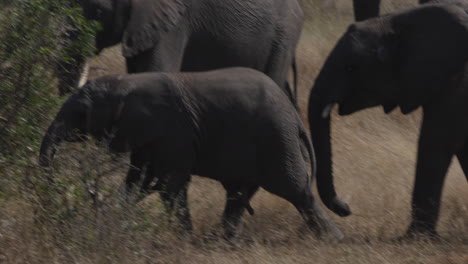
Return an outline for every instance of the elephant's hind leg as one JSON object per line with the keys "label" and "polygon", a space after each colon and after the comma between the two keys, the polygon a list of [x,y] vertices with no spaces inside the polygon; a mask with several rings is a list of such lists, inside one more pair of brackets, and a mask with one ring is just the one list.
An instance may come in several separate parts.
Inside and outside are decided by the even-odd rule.
{"label": "elephant's hind leg", "polygon": [[333,234],[334,238],[341,240],[344,236],[342,232],[334,225],[329,217],[318,204],[309,189],[303,194],[303,198],[296,200],[291,201],[297,209],[305,221],[307,225],[318,237],[322,237],[322,230],[324,230],[328,233]]}
{"label": "elephant's hind leg", "polygon": [[318,204],[311,191],[309,180],[307,179],[307,175],[304,171],[303,181],[296,178],[296,180],[285,178],[272,184],[271,183],[260,185],[268,191],[285,199],[294,205],[304,219],[307,225],[318,237],[322,237],[322,232],[330,234],[335,238],[341,240],[344,236],[342,232],[338,229],[328,216]]}
{"label": "elephant's hind leg", "polygon": [[[280,86],[293,104],[297,107],[296,99],[297,95],[293,94],[294,88],[291,88],[287,80],[289,69],[292,64],[293,59],[293,55],[286,49],[282,47],[282,45],[278,45],[273,48],[268,61],[268,66],[265,72],[268,76]],[[290,44],[283,44],[288,45]]]}
{"label": "elephant's hind leg", "polygon": [[[226,239],[230,240],[236,236],[239,228],[242,221],[242,216],[246,208],[250,206],[249,202],[252,197],[256,192],[260,186],[247,186],[236,184],[226,183],[222,183],[227,192],[226,198],[227,197],[225,209],[223,215],[222,221]],[[253,211],[250,212],[253,214]]]}

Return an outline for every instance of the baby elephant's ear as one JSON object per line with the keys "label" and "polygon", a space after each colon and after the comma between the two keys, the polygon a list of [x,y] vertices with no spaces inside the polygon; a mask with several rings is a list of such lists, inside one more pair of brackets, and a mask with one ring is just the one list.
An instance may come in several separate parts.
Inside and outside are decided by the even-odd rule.
{"label": "baby elephant's ear", "polygon": [[393,34],[388,34],[387,36],[380,38],[380,42],[375,50],[375,54],[380,62],[386,64],[393,64],[398,62],[399,54],[401,53],[399,49],[400,49],[401,40],[399,39],[399,35],[394,32],[391,33]]}
{"label": "baby elephant's ear", "polygon": [[123,55],[126,57],[133,57],[155,46],[163,34],[175,28],[179,23],[185,11],[185,5],[183,0],[130,0],[131,6],[131,11],[129,21],[123,36]]}
{"label": "baby elephant's ear", "polygon": [[152,96],[144,93],[138,93],[132,92],[126,96],[120,104],[116,107],[115,114],[115,119],[113,129],[114,134],[111,144],[111,148],[128,151],[133,148],[142,146],[150,142],[156,137],[163,135],[163,128],[160,124],[165,121],[161,118],[160,119],[161,112],[150,99]]}

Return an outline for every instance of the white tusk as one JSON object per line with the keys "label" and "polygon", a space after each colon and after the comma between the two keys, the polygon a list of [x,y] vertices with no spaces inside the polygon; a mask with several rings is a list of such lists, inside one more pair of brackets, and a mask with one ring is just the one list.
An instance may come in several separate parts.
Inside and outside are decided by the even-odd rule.
{"label": "white tusk", "polygon": [[329,117],[334,104],[332,103],[330,103],[326,105],[322,112],[322,118],[324,118],[324,119]]}
{"label": "white tusk", "polygon": [[89,62],[90,61],[86,60],[81,72],[80,78],[78,84],[78,88],[81,88],[87,81],[89,74]]}

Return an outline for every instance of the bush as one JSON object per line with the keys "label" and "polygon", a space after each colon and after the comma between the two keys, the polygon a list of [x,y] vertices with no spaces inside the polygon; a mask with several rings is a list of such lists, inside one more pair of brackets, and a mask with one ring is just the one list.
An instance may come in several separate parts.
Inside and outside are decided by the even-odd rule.
{"label": "bush", "polygon": [[[3,181],[10,176],[19,176],[24,174],[24,169],[30,167],[35,164],[41,137],[44,133],[44,126],[56,110],[63,99],[56,96],[56,79],[54,75],[58,64],[62,62],[74,63],[71,54],[79,54],[84,57],[92,54],[94,50],[93,42],[96,25],[85,20],[81,15],[81,9],[71,5],[69,1],[43,0],[17,0],[0,2],[0,136],[0,176]],[[76,32],[78,37],[71,40],[67,35],[71,32]],[[0,193],[6,191],[6,185],[0,184]]]}
{"label": "bush", "polygon": [[[0,20],[2,27],[0,31],[0,107],[1,128],[0,135],[7,145],[1,151],[4,160],[17,155],[26,156],[37,150],[38,137],[43,131],[37,128],[56,108],[60,100],[55,94],[54,72],[57,64],[62,61],[73,61],[71,54],[91,55],[94,50],[93,44],[95,26],[81,17],[81,12],[78,8],[52,0],[24,0],[11,3],[2,9],[0,13]],[[72,41],[66,38],[66,34],[72,31],[79,32],[78,37]]]}
{"label": "bush", "polygon": [[[39,220],[45,215],[51,223],[64,215],[64,191],[59,187],[60,181],[54,186],[48,185],[46,174],[36,164],[41,140],[50,121],[65,98],[58,97],[56,89],[57,85],[56,71],[59,64],[78,64],[76,60],[92,55],[95,49],[93,42],[97,25],[84,19],[79,8],[71,4],[72,1],[42,0],[0,1],[0,147],[0,209],[8,214],[3,208],[10,201],[15,204],[26,203],[33,212],[32,220],[40,225],[34,227],[39,230],[47,226]],[[75,34],[73,38],[69,37],[71,33]]]}
{"label": "bush", "polygon": [[[6,255],[10,264],[23,257],[36,263],[53,259],[67,263],[81,254],[88,257],[100,251],[98,259],[120,254],[119,248],[132,248],[136,255],[140,250],[133,242],[143,238],[147,241],[152,241],[148,237],[161,228],[147,212],[141,208],[127,205],[121,198],[119,190],[121,179],[110,175],[123,175],[128,168],[126,162],[92,143],[67,146],[67,150],[56,158],[54,169],[45,171],[36,164],[42,138],[48,125],[65,99],[58,96],[57,67],[79,66],[83,59],[94,54],[93,40],[99,25],[87,21],[82,17],[80,9],[71,5],[69,1],[45,0],[0,1],[0,191],[0,249],[0,263]],[[12,223],[14,231],[10,232],[2,227],[2,223]],[[14,256],[19,247],[25,256]]]}

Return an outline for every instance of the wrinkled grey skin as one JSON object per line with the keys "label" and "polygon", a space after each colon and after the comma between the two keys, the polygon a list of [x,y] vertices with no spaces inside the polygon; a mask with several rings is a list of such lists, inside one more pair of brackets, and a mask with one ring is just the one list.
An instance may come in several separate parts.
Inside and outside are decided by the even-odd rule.
{"label": "wrinkled grey skin", "polygon": [[339,115],[347,115],[366,108],[382,105],[387,114],[398,106],[405,115],[422,106],[424,115],[420,133],[415,181],[412,202],[412,222],[407,232],[409,237],[419,234],[436,235],[436,223],[438,219],[442,189],[446,173],[453,156],[457,157],[466,175],[468,175],[468,148],[467,144],[468,126],[466,119],[468,112],[468,81],[467,77],[468,41],[468,25],[467,6],[461,1],[452,1],[460,4],[429,4],[351,25],[338,42],[326,61],[316,81],[310,96],[308,114],[318,165],[317,178],[320,195],[330,209],[341,215],[350,215],[349,208],[337,196],[333,186],[329,112],[333,104],[339,104]]}
{"label": "wrinkled grey skin", "polygon": [[[134,168],[127,175],[126,183],[129,193],[141,181],[141,170],[145,167],[147,172],[140,191],[147,193],[153,190],[159,191],[168,209],[179,208],[177,215],[187,231],[192,229],[187,202],[187,187],[191,173],[220,181],[228,193],[223,218],[226,237],[234,236],[246,208],[253,213],[248,201],[260,187],[289,201],[295,206],[311,229],[318,233],[324,230],[340,240],[343,236],[316,202],[311,191],[312,179],[308,177],[306,162],[310,161],[315,170],[315,162],[311,144],[297,112],[279,87],[267,76],[255,70],[244,68],[233,68],[200,73],[148,73],[103,77],[87,83],[82,89],[67,100],[50,126],[42,142],[39,161],[42,166],[50,167],[57,145],[64,141],[77,141],[80,134],[88,134],[108,144],[112,152],[131,152],[131,163]],[[149,184],[156,178],[158,183],[153,187]]]}
{"label": "wrinkled grey skin", "polygon": [[235,66],[249,67],[265,73],[284,89],[290,98],[295,104],[295,99],[287,81],[288,72],[294,61],[295,51],[303,25],[303,12],[296,0],[231,0],[227,1],[211,0],[75,0],[83,7],[85,18],[99,21],[102,25],[102,31],[98,32],[96,39],[96,45],[99,51],[121,42],[129,73],[157,71],[166,72],[189,71],[202,71]]}

